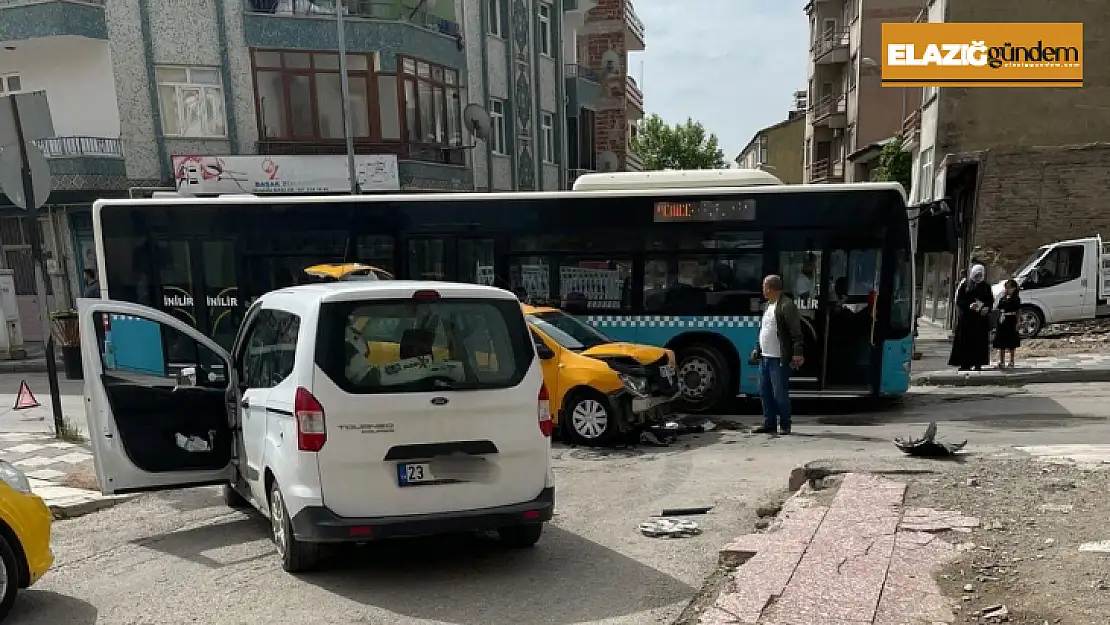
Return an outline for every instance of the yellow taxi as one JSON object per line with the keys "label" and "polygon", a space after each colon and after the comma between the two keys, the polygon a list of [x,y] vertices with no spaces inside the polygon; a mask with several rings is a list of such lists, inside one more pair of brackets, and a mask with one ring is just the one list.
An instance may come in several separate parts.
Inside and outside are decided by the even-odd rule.
{"label": "yellow taxi", "polygon": [[596,446],[614,443],[621,435],[663,420],[671,413],[672,403],[679,393],[674,351],[653,346],[616,342],[582,321],[555,308],[522,305],[543,367],[545,385],[549,394],[556,426],[564,437],[577,444]]}
{"label": "yellow taxi", "polygon": [[327,281],[354,280],[394,280],[393,274],[381,268],[360,263],[326,263],[311,266],[304,269],[304,273],[310,277],[318,280]]}
{"label": "yellow taxi", "polygon": [[0,621],[4,620],[12,609],[16,599],[17,592],[34,584],[47,572],[53,563],[53,556],[50,546],[52,516],[47,506],[40,497],[32,493],[28,479],[22,471],[10,463],[0,460]]}

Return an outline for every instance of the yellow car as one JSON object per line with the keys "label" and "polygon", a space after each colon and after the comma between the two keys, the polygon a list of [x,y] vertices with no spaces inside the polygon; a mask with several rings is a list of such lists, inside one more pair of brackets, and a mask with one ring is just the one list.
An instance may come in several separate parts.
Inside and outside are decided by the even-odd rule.
{"label": "yellow car", "polygon": [[622,435],[662,420],[671,413],[671,406],[679,391],[675,369],[675,355],[672,350],[651,346],[615,342],[582,321],[557,309],[522,305],[543,367],[545,382],[554,411],[553,417],[562,435],[572,442],[585,445],[603,445],[612,443]]}
{"label": "yellow car", "polygon": [[393,280],[394,276],[389,272],[378,267],[357,263],[345,263],[335,264],[327,263],[308,267],[304,269],[305,274],[317,280],[326,281],[371,280]]}
{"label": "yellow car", "polygon": [[10,463],[0,460],[0,621],[4,620],[12,609],[19,589],[27,588],[39,580],[53,564],[53,555],[50,548],[52,516],[47,506],[40,497],[32,493],[29,481],[22,471]]}

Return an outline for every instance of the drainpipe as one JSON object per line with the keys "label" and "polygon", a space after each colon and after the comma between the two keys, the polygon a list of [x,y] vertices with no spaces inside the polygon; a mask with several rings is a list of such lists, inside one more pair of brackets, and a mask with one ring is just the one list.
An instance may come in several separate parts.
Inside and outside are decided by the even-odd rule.
{"label": "drainpipe", "polygon": [[[489,4],[482,2],[480,10],[480,29],[479,36],[481,52],[481,94],[482,98],[481,107],[488,110],[490,100],[489,95],[489,77],[488,32],[489,16],[487,11]],[[492,169],[492,143],[489,136],[485,141],[487,179],[486,192],[492,191],[493,174]]]}

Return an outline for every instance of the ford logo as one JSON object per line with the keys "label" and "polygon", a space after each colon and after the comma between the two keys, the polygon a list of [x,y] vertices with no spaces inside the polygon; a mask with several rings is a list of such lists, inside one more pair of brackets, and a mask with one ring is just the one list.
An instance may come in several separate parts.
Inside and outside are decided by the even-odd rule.
{"label": "ford logo", "polygon": [[446,405],[449,401],[449,399],[445,397],[433,397],[430,401],[433,405],[440,406]]}

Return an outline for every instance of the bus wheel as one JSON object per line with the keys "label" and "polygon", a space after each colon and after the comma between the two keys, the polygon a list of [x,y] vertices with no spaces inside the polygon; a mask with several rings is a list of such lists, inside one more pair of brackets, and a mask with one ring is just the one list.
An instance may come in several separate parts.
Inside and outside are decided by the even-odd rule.
{"label": "bus wheel", "polygon": [[678,378],[680,390],[680,408],[687,412],[707,412],[721,400],[729,385],[729,373],[725,359],[717,348],[705,345],[692,345],[680,351],[679,356]]}
{"label": "bus wheel", "polygon": [[619,431],[618,417],[607,398],[594,391],[584,389],[573,393],[568,397],[563,413],[565,420],[562,431],[572,444],[587,446],[602,446],[611,442]]}
{"label": "bus wheel", "polygon": [[1035,338],[1043,328],[1044,324],[1044,318],[1041,312],[1035,306],[1022,306],[1018,314],[1018,320],[1017,327],[1020,338]]}

